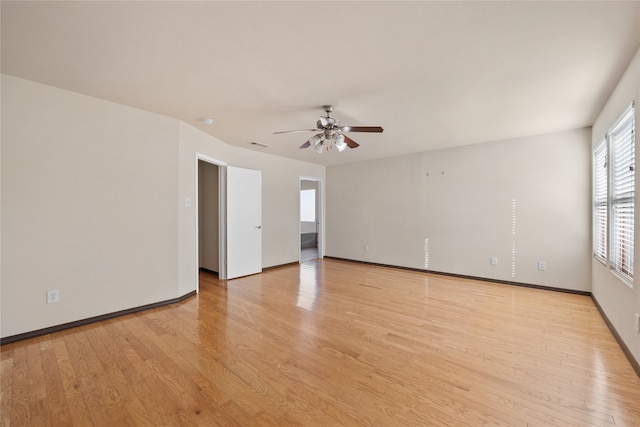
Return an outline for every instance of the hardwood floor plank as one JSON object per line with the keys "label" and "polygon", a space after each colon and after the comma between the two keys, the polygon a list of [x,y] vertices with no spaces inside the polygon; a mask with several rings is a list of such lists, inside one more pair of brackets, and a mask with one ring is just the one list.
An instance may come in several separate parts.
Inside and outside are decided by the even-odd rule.
{"label": "hardwood floor plank", "polygon": [[200,294],[181,302],[1,347],[2,400],[0,414],[5,425],[60,425],[89,426],[123,425],[210,426],[402,426],[640,426],[640,381],[589,297],[335,260],[317,259],[230,281],[220,281],[214,274],[200,273]]}
{"label": "hardwood floor plank", "polygon": [[40,346],[43,370],[45,377],[45,386],[47,398],[48,413],[50,418],[50,424],[53,426],[70,426],[72,422],[68,401],[67,402],[59,371],[59,363],[49,336],[45,336],[43,341],[41,341]]}
{"label": "hardwood floor plank", "polygon": [[[136,396],[139,403],[127,407],[137,425],[171,426],[179,424],[179,418],[169,409],[170,405],[157,406],[158,396],[151,390],[140,370],[146,368],[144,361],[140,358],[140,354],[150,354],[146,348],[141,352],[140,344],[137,339],[131,339],[131,334],[122,321],[114,321],[105,326],[105,331],[111,339],[107,339],[109,353],[131,388],[131,393]],[[135,342],[135,348],[128,348],[129,342]],[[124,353],[121,349],[127,349]]]}
{"label": "hardwood floor plank", "polygon": [[27,354],[29,373],[29,382],[30,420],[31,425],[36,426],[50,426],[50,421],[51,417],[48,409],[45,379],[40,348],[40,342],[45,338],[39,337],[32,340],[27,347]]}
{"label": "hardwood floor plank", "polygon": [[0,426],[9,426],[11,418],[12,398],[13,363],[13,357],[9,358],[2,358],[0,361]]}
{"label": "hardwood floor plank", "polygon": [[[141,354],[133,348],[129,348],[123,353],[131,365],[125,371],[136,392],[149,411],[156,411],[163,421],[158,425],[165,424],[169,426],[197,426],[196,422],[191,419],[186,410],[178,401],[178,397],[169,390],[160,378],[156,376],[152,369],[146,362],[152,358],[142,359]],[[124,324],[118,324],[117,327],[126,336],[130,333],[135,336],[136,327],[131,319]],[[158,402],[164,403],[158,406]]]}
{"label": "hardwood floor plank", "polygon": [[153,417],[144,408],[137,395],[133,392],[128,380],[120,368],[119,364],[120,350],[117,346],[118,336],[111,336],[112,320],[105,322],[104,327],[92,329],[86,332],[89,341],[95,352],[99,357],[101,367],[99,380],[102,398],[108,402],[108,411],[114,424],[121,425],[129,424],[134,425],[147,425],[152,424]]}
{"label": "hardwood floor plank", "polygon": [[195,380],[196,371],[192,367],[167,340],[173,333],[162,336],[153,334],[152,341],[158,347],[154,357],[145,362],[162,381],[175,394],[177,398],[188,411],[189,416],[201,425],[222,425],[216,403],[208,400]]}
{"label": "hardwood floor plank", "polygon": [[10,424],[15,426],[26,425],[30,425],[31,419],[29,389],[29,374],[27,354],[27,343],[12,344],[13,349],[13,375],[11,383],[12,388],[11,395],[11,411]]}
{"label": "hardwood floor plank", "polygon": [[[91,345],[87,333],[100,326],[94,324],[77,328],[77,333],[66,335],[66,341],[72,365],[77,377],[76,387],[81,393],[94,425],[98,426],[107,425],[113,425],[114,421],[122,417],[122,412],[118,410],[112,410],[113,398],[107,389],[108,385],[104,383],[106,379],[99,357]],[[130,425],[132,420],[124,419],[125,425]]]}
{"label": "hardwood floor plank", "polygon": [[83,397],[78,378],[74,371],[66,344],[65,337],[74,331],[67,331],[56,335],[52,340],[52,345],[65,398],[71,419],[71,425],[80,425],[89,427],[94,426],[94,424]]}

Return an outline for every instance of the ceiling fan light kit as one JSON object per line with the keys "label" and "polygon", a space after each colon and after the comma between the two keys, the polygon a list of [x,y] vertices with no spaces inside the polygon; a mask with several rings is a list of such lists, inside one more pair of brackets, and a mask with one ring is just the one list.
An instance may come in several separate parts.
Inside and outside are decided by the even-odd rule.
{"label": "ceiling fan light kit", "polygon": [[298,148],[304,149],[313,146],[317,153],[322,153],[326,147],[328,151],[334,146],[341,152],[348,148],[357,148],[359,144],[344,134],[346,132],[367,132],[382,133],[384,128],[377,126],[340,126],[339,121],[330,117],[330,113],[335,109],[332,105],[323,105],[323,110],[327,113],[325,117],[320,116],[315,129],[307,129],[286,131],[274,132],[276,134],[302,132],[320,132],[310,138]]}
{"label": "ceiling fan light kit", "polygon": [[348,146],[346,144],[344,135],[340,134],[338,134],[335,139],[334,142],[334,144],[340,153],[341,152]]}

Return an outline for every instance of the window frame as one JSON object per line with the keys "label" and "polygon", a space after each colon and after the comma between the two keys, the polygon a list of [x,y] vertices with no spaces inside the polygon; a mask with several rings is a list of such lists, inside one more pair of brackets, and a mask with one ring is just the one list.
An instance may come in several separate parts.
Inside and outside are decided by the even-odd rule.
{"label": "window frame", "polygon": [[[633,288],[634,266],[635,210],[635,106],[632,102],[619,117],[593,151],[592,181],[593,179],[592,208],[593,233],[592,238],[592,252],[595,259],[604,265],[626,284]],[[597,172],[600,167],[606,167],[604,177]],[[606,215],[598,215],[603,205],[606,206]],[[606,191],[606,198],[602,198],[602,190]],[[602,235],[606,239],[602,242]],[[600,182],[604,179],[605,183]]]}
{"label": "window frame", "polygon": [[[593,241],[592,248],[594,258],[606,266],[609,254],[608,246],[609,234],[609,169],[608,165],[609,153],[609,146],[606,135],[596,147],[593,152],[593,205],[592,209],[593,231],[592,237]],[[604,173],[599,175],[598,171],[599,168],[604,168]],[[601,211],[604,206],[604,215],[597,215]],[[600,182],[600,178],[605,182]],[[604,192],[603,196],[600,194]]]}

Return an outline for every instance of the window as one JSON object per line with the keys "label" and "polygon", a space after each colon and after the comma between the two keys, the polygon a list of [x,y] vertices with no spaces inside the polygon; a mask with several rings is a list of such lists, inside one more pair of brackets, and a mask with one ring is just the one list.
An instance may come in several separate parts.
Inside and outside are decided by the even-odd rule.
{"label": "window", "polygon": [[600,260],[606,262],[607,258],[607,240],[608,218],[608,166],[607,162],[608,154],[608,145],[604,139],[598,146],[594,152],[593,166],[594,168],[593,179],[594,197],[593,220],[594,227],[593,240],[593,246],[594,256]]}
{"label": "window", "polygon": [[634,117],[634,109],[632,105],[612,130],[609,135],[611,151],[611,164],[610,168],[611,184],[611,225],[612,229],[610,249],[614,269],[630,278],[633,278],[634,209],[635,176]]}
{"label": "window", "polygon": [[629,281],[633,279],[634,233],[635,178],[635,111],[633,103],[624,113],[608,133],[605,138],[594,150],[593,169],[594,194],[593,221],[594,226],[593,245],[594,256]]}
{"label": "window", "polygon": [[306,222],[316,222],[316,193],[315,189],[310,189],[308,190],[300,190],[300,220]]}

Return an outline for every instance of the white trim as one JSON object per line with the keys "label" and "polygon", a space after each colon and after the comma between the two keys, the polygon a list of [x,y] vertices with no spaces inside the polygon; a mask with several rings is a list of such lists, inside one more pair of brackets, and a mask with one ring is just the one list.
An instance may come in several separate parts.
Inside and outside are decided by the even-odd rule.
{"label": "white trim", "polygon": [[219,187],[219,213],[218,217],[219,223],[218,222],[219,231],[218,229],[219,243],[219,270],[218,275],[221,280],[227,280],[227,207],[226,203],[227,199],[227,166],[225,165],[219,167],[219,173],[218,177]]}
{"label": "white trim", "polygon": [[203,154],[196,152],[196,159],[198,160],[202,160],[208,163],[217,165],[218,166],[227,166],[227,163],[213,158]]}
{"label": "white trim", "polygon": [[227,163],[213,158],[200,153],[196,152],[195,161],[195,250],[195,276],[196,280],[195,287],[196,293],[199,293],[199,266],[200,262],[199,255],[199,190],[198,186],[199,182],[199,167],[198,162],[201,160],[207,163],[215,165],[219,167],[218,171],[219,175],[218,183],[219,187],[218,202],[219,216],[219,233],[219,279],[226,279],[226,169]]}

